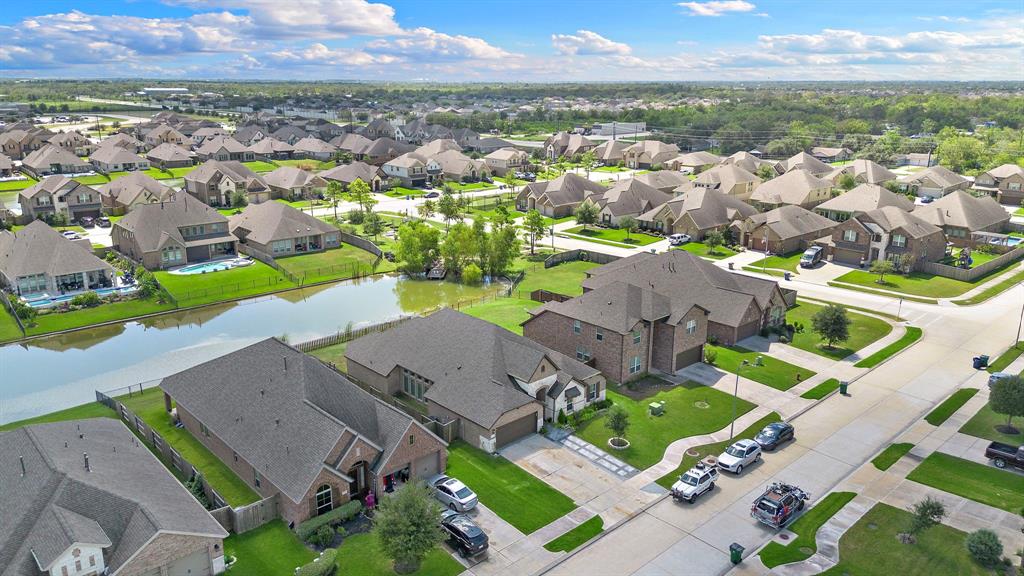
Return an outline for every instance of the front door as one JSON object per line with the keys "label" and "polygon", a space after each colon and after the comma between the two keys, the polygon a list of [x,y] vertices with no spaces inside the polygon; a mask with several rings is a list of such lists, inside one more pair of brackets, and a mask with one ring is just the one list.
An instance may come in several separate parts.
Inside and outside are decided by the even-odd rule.
{"label": "front door", "polygon": [[366,461],[362,461],[351,467],[347,474],[352,480],[349,484],[349,491],[350,499],[361,499],[365,496],[369,489],[368,478],[368,467]]}

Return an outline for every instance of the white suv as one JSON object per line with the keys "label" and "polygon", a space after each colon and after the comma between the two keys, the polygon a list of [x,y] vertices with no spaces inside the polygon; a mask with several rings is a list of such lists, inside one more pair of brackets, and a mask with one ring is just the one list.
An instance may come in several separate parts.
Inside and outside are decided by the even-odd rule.
{"label": "white suv", "polygon": [[745,467],[754,463],[760,459],[762,454],[761,446],[757,442],[748,439],[744,439],[735,442],[726,449],[722,454],[718,456],[718,466],[722,469],[739,475]]}
{"label": "white suv", "polygon": [[430,486],[434,488],[435,492],[435,497],[450,509],[460,512],[465,512],[472,509],[476,506],[478,499],[475,493],[459,480],[443,475],[438,475],[431,478],[428,482]]}
{"label": "white suv", "polygon": [[699,463],[681,475],[671,488],[671,495],[675,501],[684,500],[691,504],[703,493],[713,490],[719,475],[717,468],[707,467],[703,463]]}
{"label": "white suv", "polygon": [[677,234],[673,234],[668,237],[669,244],[673,246],[679,246],[687,243],[692,240],[691,236],[684,234],[679,233]]}

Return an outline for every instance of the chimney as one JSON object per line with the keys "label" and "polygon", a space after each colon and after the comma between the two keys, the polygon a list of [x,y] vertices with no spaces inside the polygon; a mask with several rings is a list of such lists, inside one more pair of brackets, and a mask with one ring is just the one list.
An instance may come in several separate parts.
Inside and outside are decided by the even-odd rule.
{"label": "chimney", "polygon": [[83,453],[84,467],[87,472],[91,471],[89,462],[89,458],[87,453]]}
{"label": "chimney", "polygon": [[26,473],[26,467],[25,465],[23,456],[19,456],[19,460],[21,471],[21,476],[25,477]]}

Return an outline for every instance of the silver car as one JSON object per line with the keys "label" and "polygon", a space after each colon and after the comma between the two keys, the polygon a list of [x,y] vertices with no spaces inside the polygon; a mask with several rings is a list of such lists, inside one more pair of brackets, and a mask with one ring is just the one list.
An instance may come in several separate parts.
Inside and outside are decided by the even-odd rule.
{"label": "silver car", "polygon": [[474,508],[478,501],[476,494],[463,483],[457,479],[449,477],[445,475],[436,475],[429,480],[428,484],[434,489],[436,498],[445,505],[448,509],[460,512],[465,512]]}
{"label": "silver car", "polygon": [[756,462],[761,458],[762,452],[761,446],[755,440],[744,439],[735,442],[726,449],[718,458],[717,462],[719,468],[740,475],[744,468]]}

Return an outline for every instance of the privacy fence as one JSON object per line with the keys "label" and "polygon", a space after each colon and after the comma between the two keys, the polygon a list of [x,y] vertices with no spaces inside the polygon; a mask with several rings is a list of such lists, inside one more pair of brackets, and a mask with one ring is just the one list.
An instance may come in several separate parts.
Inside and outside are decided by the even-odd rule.
{"label": "privacy fence", "polygon": [[919,263],[917,267],[918,271],[967,282],[971,282],[1017,260],[1024,258],[1024,245],[1003,254],[989,261],[972,268],[966,269],[939,263],[929,262]]}
{"label": "privacy fence", "polygon": [[622,258],[619,256],[611,255],[587,250],[577,249],[553,254],[544,261],[544,267],[549,268],[565,262],[578,261],[587,261],[599,264],[607,264]]}

